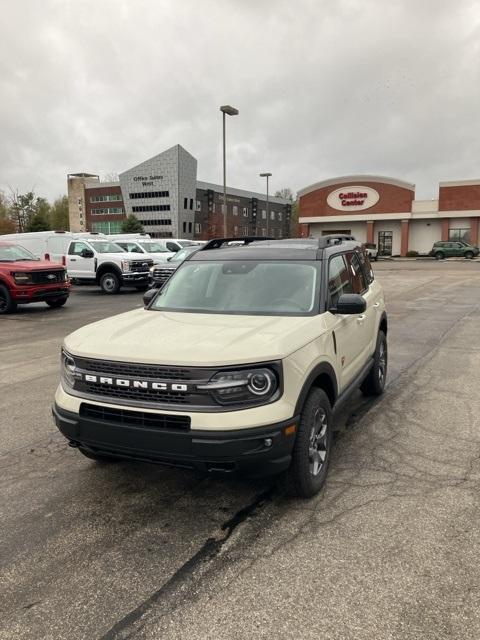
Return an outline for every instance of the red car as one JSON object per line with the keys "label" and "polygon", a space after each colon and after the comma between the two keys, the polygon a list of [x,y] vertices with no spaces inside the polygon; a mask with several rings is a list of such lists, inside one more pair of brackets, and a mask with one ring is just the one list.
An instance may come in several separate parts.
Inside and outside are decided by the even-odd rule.
{"label": "red car", "polygon": [[65,267],[60,264],[40,260],[21,246],[12,243],[0,242],[0,315],[14,311],[17,305],[43,301],[53,308],[57,308],[63,306],[67,300],[70,292],[70,286]]}

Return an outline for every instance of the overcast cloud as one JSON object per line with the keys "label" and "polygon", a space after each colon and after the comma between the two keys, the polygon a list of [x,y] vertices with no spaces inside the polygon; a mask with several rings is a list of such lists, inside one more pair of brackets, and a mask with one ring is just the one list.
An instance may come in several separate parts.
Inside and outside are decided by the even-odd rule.
{"label": "overcast cloud", "polygon": [[322,179],[352,173],[376,173],[417,183],[417,197],[435,197],[438,180],[480,178],[480,4],[467,0],[55,0],[14,0],[2,3],[0,31],[0,188],[35,189],[37,194],[52,198],[66,192],[67,172],[119,173],[179,142],[198,159],[198,179],[222,183],[220,104],[233,104],[241,114],[228,119],[228,183],[235,187],[262,190],[260,171],[272,171],[272,189],[290,186],[294,191]]}

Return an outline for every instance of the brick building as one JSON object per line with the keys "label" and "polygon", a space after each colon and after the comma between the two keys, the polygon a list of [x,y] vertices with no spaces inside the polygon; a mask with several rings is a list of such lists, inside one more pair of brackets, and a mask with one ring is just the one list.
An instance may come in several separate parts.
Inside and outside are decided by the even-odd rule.
{"label": "brick building", "polygon": [[[223,234],[223,185],[197,181],[197,160],[178,144],[122,173],[118,182],[100,182],[98,175],[85,173],[68,174],[68,187],[70,227],[71,231],[98,231],[104,233],[120,233],[122,221],[132,212],[142,223],[145,231],[153,237],[173,237],[206,239]],[[269,235],[280,238],[290,236],[291,201],[270,196],[267,216],[266,194],[227,187],[227,235]]]}
{"label": "brick building", "polygon": [[436,240],[463,240],[477,245],[479,240],[480,196],[480,180],[471,180],[440,183],[437,200],[415,200],[415,185],[394,178],[366,175],[357,175],[334,178],[314,184],[299,191],[299,219],[302,235],[315,237],[334,232],[353,234],[358,240],[377,244],[380,255],[406,255],[408,250],[423,253],[429,252]]}

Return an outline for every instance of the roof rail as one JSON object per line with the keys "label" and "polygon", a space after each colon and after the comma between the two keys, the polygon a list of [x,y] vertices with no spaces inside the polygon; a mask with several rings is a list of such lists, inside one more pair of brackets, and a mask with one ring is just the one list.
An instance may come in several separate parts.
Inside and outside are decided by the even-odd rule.
{"label": "roof rail", "polygon": [[353,235],[341,234],[332,234],[330,235],[326,235],[318,238],[318,247],[321,248],[327,247],[333,245],[340,244],[347,241],[357,241]]}
{"label": "roof rail", "polygon": [[207,242],[201,249],[202,251],[206,250],[217,249],[228,243],[233,242],[240,244],[247,245],[253,242],[258,241],[272,240],[275,238],[264,236],[245,236],[243,237],[233,237],[215,238]]}

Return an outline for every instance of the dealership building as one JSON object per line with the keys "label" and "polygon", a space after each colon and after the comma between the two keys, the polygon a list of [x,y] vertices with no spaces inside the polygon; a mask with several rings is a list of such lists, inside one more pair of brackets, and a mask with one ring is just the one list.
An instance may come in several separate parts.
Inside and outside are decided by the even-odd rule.
{"label": "dealership building", "polygon": [[[222,185],[197,181],[197,160],[179,144],[121,173],[118,182],[101,182],[98,175],[90,173],[76,173],[67,175],[70,227],[71,231],[95,231],[105,233],[119,233],[124,219],[130,214],[134,214],[142,223],[145,232],[154,237],[171,237],[205,239],[223,234],[224,200]],[[291,201],[282,198],[270,197],[268,208],[265,194],[227,187],[227,234],[236,236],[259,235],[268,235],[278,238],[290,236]]]}
{"label": "dealership building", "polygon": [[318,182],[299,191],[299,220],[302,235],[316,237],[333,233],[353,234],[361,242],[376,243],[380,255],[406,255],[409,250],[425,254],[431,250],[434,242],[441,240],[448,241],[462,240],[477,245],[479,240],[480,198],[480,180],[440,182],[436,200],[416,200],[415,195],[415,185],[393,178],[369,175],[355,175],[334,178]]}

